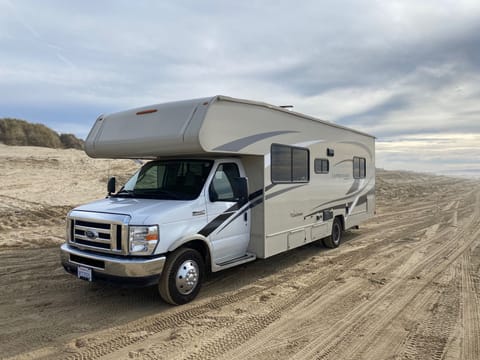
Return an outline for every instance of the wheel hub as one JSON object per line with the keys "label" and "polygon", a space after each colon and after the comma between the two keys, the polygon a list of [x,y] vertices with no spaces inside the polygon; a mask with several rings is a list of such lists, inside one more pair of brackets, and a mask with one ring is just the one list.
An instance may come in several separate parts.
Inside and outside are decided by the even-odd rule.
{"label": "wheel hub", "polygon": [[198,283],[199,274],[199,270],[198,265],[195,261],[191,260],[187,260],[181,264],[181,265],[178,269],[176,276],[176,286],[178,291],[183,295],[188,295],[194,290]]}
{"label": "wheel hub", "polygon": [[334,224],[333,227],[333,239],[334,243],[338,243],[340,239],[340,232],[341,232],[340,228],[338,224]]}

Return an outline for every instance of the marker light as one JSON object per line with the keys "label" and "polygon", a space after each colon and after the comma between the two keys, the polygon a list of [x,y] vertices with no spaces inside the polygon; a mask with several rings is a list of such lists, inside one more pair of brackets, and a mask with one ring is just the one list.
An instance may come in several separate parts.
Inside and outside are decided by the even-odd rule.
{"label": "marker light", "polygon": [[136,115],[141,115],[148,114],[152,113],[157,112],[157,109],[148,109],[150,110],[145,110],[137,112]]}

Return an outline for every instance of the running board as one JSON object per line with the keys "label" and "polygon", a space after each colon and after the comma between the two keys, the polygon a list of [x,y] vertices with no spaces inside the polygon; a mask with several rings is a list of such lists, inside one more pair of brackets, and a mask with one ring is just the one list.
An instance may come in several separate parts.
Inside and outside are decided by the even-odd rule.
{"label": "running board", "polygon": [[212,271],[215,271],[214,272],[230,268],[239,265],[250,262],[256,260],[256,255],[252,253],[246,253],[244,256],[237,258],[218,264],[213,264]]}

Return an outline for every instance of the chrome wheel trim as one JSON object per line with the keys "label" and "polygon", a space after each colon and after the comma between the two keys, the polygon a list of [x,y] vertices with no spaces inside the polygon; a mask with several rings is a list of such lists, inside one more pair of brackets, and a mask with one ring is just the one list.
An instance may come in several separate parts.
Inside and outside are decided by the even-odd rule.
{"label": "chrome wheel trim", "polygon": [[175,279],[176,288],[180,294],[184,295],[188,295],[193,292],[197,285],[199,280],[199,267],[197,263],[193,260],[185,260],[179,267],[176,274]]}
{"label": "chrome wheel trim", "polygon": [[333,225],[332,236],[332,240],[336,245],[339,244],[340,240],[340,236],[341,232],[340,226],[336,221]]}

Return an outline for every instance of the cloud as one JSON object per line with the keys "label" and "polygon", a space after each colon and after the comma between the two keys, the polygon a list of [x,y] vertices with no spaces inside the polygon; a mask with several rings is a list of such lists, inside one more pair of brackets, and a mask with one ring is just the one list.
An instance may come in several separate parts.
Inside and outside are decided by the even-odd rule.
{"label": "cloud", "polygon": [[386,141],[376,141],[377,157],[376,162],[378,167],[388,169],[405,169],[414,170],[422,172],[434,172],[449,175],[480,176],[480,168],[478,159],[480,158],[480,134],[459,134],[452,133],[448,134],[425,134],[394,139]]}
{"label": "cloud", "polygon": [[[294,6],[288,1],[241,2],[205,1],[160,2],[150,1],[101,1],[64,2],[51,0],[42,2],[0,0],[0,116],[23,116],[33,120],[40,119],[62,131],[72,130],[84,136],[86,127],[99,113],[116,111],[135,106],[172,100],[222,94],[269,102],[275,104],[294,104],[295,110],[374,134],[378,139],[378,157],[402,167],[421,168],[427,160],[435,169],[441,160],[425,147],[420,159],[405,161],[384,144],[395,144],[406,154],[406,145],[418,147],[419,141],[407,142],[417,136],[480,134],[480,80],[480,3],[476,1],[394,1],[382,2],[360,1],[304,1]],[[447,157],[461,163],[462,155],[466,165],[468,153],[445,153]],[[467,139],[457,138],[447,146],[459,146]]]}

